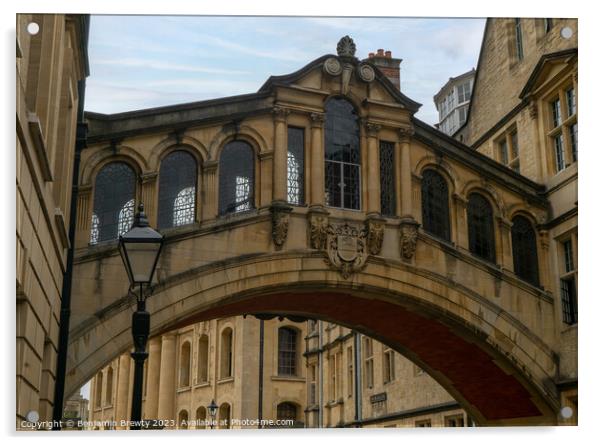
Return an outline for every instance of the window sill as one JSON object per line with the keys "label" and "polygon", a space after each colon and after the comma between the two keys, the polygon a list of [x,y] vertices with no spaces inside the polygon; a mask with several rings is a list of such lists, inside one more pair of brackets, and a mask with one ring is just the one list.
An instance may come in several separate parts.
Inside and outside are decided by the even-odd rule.
{"label": "window sill", "polygon": [[234,382],[234,377],[226,377],[218,380],[217,382],[219,385],[223,384],[230,383]]}
{"label": "window sill", "polygon": [[200,388],[209,387],[211,383],[210,381],[205,381],[197,383],[194,386],[194,388]]}
{"label": "window sill", "polygon": [[295,376],[289,376],[275,375],[271,377],[272,382],[273,381],[278,381],[299,382],[304,382],[307,380],[303,377]]}
{"label": "window sill", "polygon": [[176,390],[177,393],[181,393],[185,392],[190,391],[191,387],[189,384],[188,386],[184,386],[180,387]]}

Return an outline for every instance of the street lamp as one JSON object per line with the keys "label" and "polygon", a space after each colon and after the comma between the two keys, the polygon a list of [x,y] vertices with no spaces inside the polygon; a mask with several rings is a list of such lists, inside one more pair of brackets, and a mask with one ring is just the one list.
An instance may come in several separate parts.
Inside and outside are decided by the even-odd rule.
{"label": "street lamp", "polygon": [[211,423],[210,428],[213,429],[216,415],[218,407],[214,400],[212,400],[210,404],[207,406],[211,419]]}
{"label": "street lamp", "polygon": [[144,361],[148,356],[146,345],[150,330],[150,314],[146,311],[145,302],[150,294],[149,290],[163,243],[163,236],[149,226],[148,220],[144,212],[144,204],[140,203],[131,228],[128,232],[119,237],[119,250],[127,272],[130,283],[130,288],[134,293],[138,289],[137,300],[137,309],[132,316],[132,332],[134,344],[134,352],[130,353],[135,363],[134,379],[130,429],[136,430],[141,429],[143,374]]}

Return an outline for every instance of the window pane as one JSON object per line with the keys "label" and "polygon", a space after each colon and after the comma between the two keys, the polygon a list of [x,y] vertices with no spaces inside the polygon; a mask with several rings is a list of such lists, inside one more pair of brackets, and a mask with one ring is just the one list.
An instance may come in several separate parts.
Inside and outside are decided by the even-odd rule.
{"label": "window pane", "polygon": [[512,132],[510,138],[511,136],[512,153],[512,157],[513,159],[518,157],[519,153],[518,137],[517,132]]}
{"label": "window pane", "polygon": [[227,144],[224,148],[221,154],[219,164],[219,201],[220,215],[224,214],[243,211],[254,208],[254,152],[250,145],[242,141],[234,141]]}
{"label": "window pane", "polygon": [[576,106],[574,90],[575,89],[571,88],[566,91],[566,95],[568,114],[570,116],[574,115],[576,112]]}
{"label": "window pane", "polygon": [[508,162],[508,149],[506,140],[505,139],[499,143],[500,157],[500,162],[507,166]]}
{"label": "window pane", "polygon": [[491,206],[487,200],[479,194],[470,194],[467,211],[468,215],[469,243],[470,251],[476,255],[491,262],[495,262],[495,245],[493,221],[493,212]]}
{"label": "window pane", "polygon": [[196,197],[197,165],[195,158],[189,153],[185,151],[180,150],[170,153],[161,163],[159,178],[159,197],[158,224],[159,228],[168,228],[193,223],[195,218]]}
{"label": "window pane", "polygon": [[296,375],[297,336],[297,332],[295,330],[288,328],[280,328],[278,332],[278,375],[287,375],[292,376]]}
{"label": "window pane", "polygon": [[516,42],[517,56],[518,60],[522,60],[523,58],[523,53],[522,32],[521,19],[516,17],[515,22],[515,32]]}
{"label": "window pane", "polygon": [[424,230],[441,238],[446,240],[450,240],[449,219],[448,188],[445,179],[438,173],[433,170],[425,170],[423,174],[421,190],[422,194],[422,222]]}
{"label": "window pane", "polygon": [[565,162],[564,153],[563,134],[559,134],[554,137],[554,145],[555,151],[556,167],[557,171],[561,171],[566,167]]}
{"label": "window pane", "polygon": [[568,324],[573,324],[577,323],[577,308],[575,290],[574,282],[574,278],[570,278],[561,280],[561,297],[562,301],[563,321]]}
{"label": "window pane", "polygon": [[529,282],[535,285],[539,285],[538,266],[537,247],[535,231],[527,218],[520,216],[516,216],[512,221],[512,227],[511,231],[514,271],[516,275]]}
{"label": "window pane", "polygon": [[559,126],[561,122],[561,116],[560,99],[555,99],[551,104],[552,112],[553,126],[554,128]]}
{"label": "window pane", "polygon": [[394,216],[395,214],[396,197],[395,192],[394,156],[394,143],[381,141],[380,144],[380,175],[381,197],[381,214],[387,216]]}
{"label": "window pane", "polygon": [[577,122],[569,127],[570,140],[571,146],[571,151],[573,159],[573,161],[577,161],[578,159],[578,133]]}
{"label": "window pane", "polygon": [[573,253],[572,244],[571,240],[564,241],[563,244],[564,261],[565,267],[565,272],[570,272],[574,270]]}
{"label": "window pane", "polygon": [[287,168],[287,199],[289,203],[296,204],[303,204],[304,200],[304,129],[300,128],[288,127],[288,145]]}
{"label": "window pane", "polygon": [[94,207],[92,219],[90,243],[94,244],[101,241],[117,239],[119,235],[128,231],[133,223],[133,214],[136,180],[136,176],[133,170],[126,164],[122,162],[114,162],[103,167],[96,177],[94,193]]}

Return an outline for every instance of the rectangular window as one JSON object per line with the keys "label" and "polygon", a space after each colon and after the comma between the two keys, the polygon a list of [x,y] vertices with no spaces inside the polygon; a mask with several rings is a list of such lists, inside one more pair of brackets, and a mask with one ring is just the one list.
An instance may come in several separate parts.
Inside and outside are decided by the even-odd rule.
{"label": "rectangular window", "polygon": [[380,141],[380,170],[381,202],[381,214],[385,216],[395,216],[396,198],[395,192],[394,155],[394,144],[390,142]]}
{"label": "rectangular window", "polygon": [[300,205],[304,203],[304,128],[288,127],[288,142],[287,165],[287,199],[290,204]]}
{"label": "rectangular window", "polygon": [[392,382],[395,378],[394,353],[389,349],[384,352],[383,357],[383,373],[384,371],[383,379],[384,383]]}
{"label": "rectangular window", "polygon": [[574,269],[573,255],[572,240],[568,240],[562,243],[563,247],[564,261],[565,268],[565,272],[572,272]]}
{"label": "rectangular window", "polygon": [[561,295],[562,303],[563,321],[567,324],[571,325],[577,323],[577,312],[576,297],[574,277],[569,278],[561,279]]}
{"label": "rectangular window", "polygon": [[347,385],[348,389],[347,393],[348,397],[353,397],[354,378],[353,365],[354,361],[353,356],[353,351],[352,347],[347,347]]}
{"label": "rectangular window", "polygon": [[566,89],[566,98],[568,115],[569,117],[575,114],[576,112],[576,106],[574,88],[570,87],[567,91]]}
{"label": "rectangular window", "polygon": [[508,148],[506,139],[504,138],[499,144],[499,156],[500,162],[504,164],[505,165],[507,165],[509,160],[508,157]]}
{"label": "rectangular window", "polygon": [[564,150],[563,135],[559,134],[554,137],[555,158],[556,160],[556,168],[557,172],[564,170],[566,166],[565,161],[564,154]]}
{"label": "rectangular window", "polygon": [[458,111],[459,115],[459,121],[460,125],[462,125],[466,122],[467,114],[467,107],[462,107],[461,109],[460,107]]}
{"label": "rectangular window", "polygon": [[577,123],[574,124],[569,126],[569,133],[570,137],[571,151],[573,159],[573,162],[578,160],[578,132]]}
{"label": "rectangular window", "polygon": [[511,141],[511,145],[512,157],[514,159],[518,157],[519,153],[518,137],[517,132],[512,132],[510,136]]}
{"label": "rectangular window", "polygon": [[364,385],[368,388],[372,388],[374,384],[374,379],[373,354],[372,339],[365,337],[364,340],[364,346],[363,350],[365,359],[364,364]]}
{"label": "rectangular window", "polygon": [[551,102],[553,128],[554,128],[558,127],[561,123],[562,118],[561,117],[561,111],[560,98],[559,100],[558,98]]}
{"label": "rectangular window", "polygon": [[448,427],[464,427],[464,418],[461,414],[456,416],[450,416],[445,418],[445,425]]}
{"label": "rectangular window", "polygon": [[458,93],[458,103],[460,104],[469,100],[470,98],[471,93],[470,86],[470,82],[467,82],[462,84],[457,87]]}
{"label": "rectangular window", "polygon": [[515,32],[517,57],[519,61],[523,59],[524,55],[523,51],[522,30],[521,19],[516,17],[515,22]]}
{"label": "rectangular window", "polygon": [[544,31],[546,34],[550,32],[552,28],[553,24],[553,19],[551,18],[544,18]]}
{"label": "rectangular window", "polygon": [[431,423],[430,419],[426,419],[424,420],[416,421],[415,424],[416,427],[431,427]]}

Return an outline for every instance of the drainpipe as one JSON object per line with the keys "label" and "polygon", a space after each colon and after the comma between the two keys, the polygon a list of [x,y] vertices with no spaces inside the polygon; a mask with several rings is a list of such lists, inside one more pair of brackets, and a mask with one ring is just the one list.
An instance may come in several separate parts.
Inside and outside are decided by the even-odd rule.
{"label": "drainpipe", "polygon": [[319,352],[318,357],[319,379],[319,405],[318,416],[319,420],[318,424],[319,428],[323,428],[323,350],[322,352],[323,344],[323,324],[322,320],[319,320]]}
{"label": "drainpipe", "polygon": [[69,227],[68,231],[69,247],[67,252],[66,269],[62,284],[58,347],[53,412],[53,430],[60,430],[63,412],[67,357],[71,308],[72,273],[73,267],[78,191],[79,171],[81,152],[86,146],[87,126],[84,120],[85,79],[78,81],[78,98],[79,96],[77,123],[75,151],[72,180],[72,193],[69,214]]}
{"label": "drainpipe", "polygon": [[357,427],[361,427],[362,417],[362,396],[361,373],[361,344],[360,337],[359,333],[354,331],[354,345],[355,377],[354,381],[355,391],[355,420]]}
{"label": "drainpipe", "polygon": [[260,335],[259,344],[259,388],[258,407],[258,411],[259,427],[261,430],[262,426],[261,423],[262,419],[263,407],[263,398],[264,362],[264,320],[260,320],[260,328],[259,337]]}

